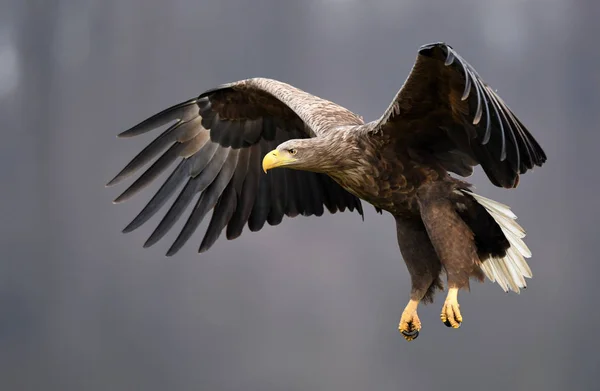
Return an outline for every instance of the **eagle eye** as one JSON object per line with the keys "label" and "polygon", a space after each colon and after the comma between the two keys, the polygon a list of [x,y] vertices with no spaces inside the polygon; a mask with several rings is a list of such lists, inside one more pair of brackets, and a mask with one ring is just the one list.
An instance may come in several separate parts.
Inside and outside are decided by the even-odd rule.
{"label": "eagle eye", "polygon": [[288,153],[292,154],[290,155],[295,155],[297,152],[297,150],[293,148],[289,149],[288,148]]}

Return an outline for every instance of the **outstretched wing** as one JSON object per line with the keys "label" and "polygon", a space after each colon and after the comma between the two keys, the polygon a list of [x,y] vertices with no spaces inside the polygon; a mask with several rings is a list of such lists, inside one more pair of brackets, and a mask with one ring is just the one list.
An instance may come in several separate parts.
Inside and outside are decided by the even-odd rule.
{"label": "outstretched wing", "polygon": [[483,80],[471,65],[464,60],[452,47],[443,43],[435,43],[422,46],[419,51],[413,68],[404,84],[388,108],[371,129],[381,134],[437,160],[447,170],[465,176],[471,175],[474,165],[480,164],[491,182],[498,187],[512,188],[518,186],[519,176],[535,166],[541,166],[546,160],[546,155],[536,140],[501,98]]}
{"label": "outstretched wing", "polygon": [[[142,134],[175,121],[172,125],[156,138],[131,161],[107,186],[119,183],[158,157],[154,162],[131,186],[115,199],[115,203],[123,202],[142,190],[179,159],[178,164],[151,200],[123,231],[128,233],[139,227],[152,217],[185,182],[175,201],[144,245],[151,246],[163,237],[183,214],[194,198],[198,198],[184,226],[166,255],[173,255],[186,243],[211,209],[213,213],[198,252],[209,250],[225,227],[228,240],[239,237],[246,223],[251,231],[258,231],[267,223],[277,226],[285,215],[292,217],[299,215],[322,215],[325,207],[332,213],[347,209],[363,214],[360,200],[346,191],[326,175],[289,169],[280,169],[264,174],[260,166],[264,155],[286,140],[310,137],[329,130],[332,126],[352,124],[358,120],[345,109],[283,83],[266,79],[250,79],[224,85],[203,93],[198,97],[168,108],[120,134],[119,137],[130,137]],[[339,122],[333,123],[331,118],[336,118]]]}

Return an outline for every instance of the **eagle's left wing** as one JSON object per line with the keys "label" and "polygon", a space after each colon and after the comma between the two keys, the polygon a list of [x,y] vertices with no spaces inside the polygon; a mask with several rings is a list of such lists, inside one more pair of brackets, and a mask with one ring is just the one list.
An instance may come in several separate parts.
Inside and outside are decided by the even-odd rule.
{"label": "eagle's left wing", "polygon": [[519,175],[536,166],[541,166],[546,160],[546,155],[536,140],[501,98],[453,48],[443,43],[434,43],[422,46],[419,50],[416,61],[406,81],[380,119],[373,125],[372,130],[413,149],[435,158],[449,171],[463,175],[472,173],[472,166],[480,164],[490,180],[496,186],[510,188],[518,186]]}

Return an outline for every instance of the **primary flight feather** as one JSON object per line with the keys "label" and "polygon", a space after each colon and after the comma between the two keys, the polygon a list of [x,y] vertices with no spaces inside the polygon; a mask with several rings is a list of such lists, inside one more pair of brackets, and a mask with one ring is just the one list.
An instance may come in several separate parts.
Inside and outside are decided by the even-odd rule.
{"label": "primary flight feather", "polygon": [[380,119],[367,123],[347,109],[282,82],[264,78],[253,78],[222,85],[163,111],[122,133],[118,137],[132,137],[171,124],[133,159],[108,185],[117,184],[153,162],[114,202],[123,202],[139,192],[177,161],[177,165],[151,200],[123,231],[130,232],[145,223],[179,190],[176,198],[144,246],[152,245],[162,238],[195,200],[182,229],[166,254],[173,255],[187,242],[210,211],[212,215],[199,247],[200,252],[208,250],[225,229],[228,240],[238,237],[246,225],[250,231],[259,231],[265,224],[278,225],[284,216],[323,215],[325,208],[332,213],[348,210],[363,214],[361,199],[371,204],[380,212],[385,210],[395,217],[399,246],[412,280],[410,300],[401,317],[399,329],[407,341],[417,338],[421,325],[417,313],[418,304],[431,302],[436,291],[443,288],[440,276],[444,270],[448,283],[448,295],[442,308],[441,319],[447,326],[458,328],[462,321],[457,298],[459,289],[468,289],[470,277],[482,280],[486,276],[504,289],[517,292],[526,286],[525,278],[531,278],[531,271],[525,259],[532,255],[523,241],[525,234],[509,207],[471,192],[471,185],[450,175],[469,176],[479,164],[491,182],[497,187],[516,188],[521,174],[546,162],[546,154],[527,129],[500,97],[452,47],[444,43],[432,43],[420,48],[413,68],[404,84]]}

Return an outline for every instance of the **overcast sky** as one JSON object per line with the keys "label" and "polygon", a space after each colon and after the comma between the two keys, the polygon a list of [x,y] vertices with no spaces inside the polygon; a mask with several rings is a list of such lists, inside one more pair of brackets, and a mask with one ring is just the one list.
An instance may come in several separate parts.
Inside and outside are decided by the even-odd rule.
{"label": "overcast sky", "polygon": [[[0,177],[3,201],[0,205],[0,244],[4,255],[0,263],[0,390],[347,390],[533,390],[592,389],[597,382],[598,312],[598,174],[600,60],[597,48],[599,6],[597,1],[553,0],[368,1],[332,0],[283,1],[123,0],[7,0],[0,5]],[[410,278],[398,249],[393,218],[365,204],[365,222],[355,213],[285,219],[282,224],[229,241],[222,237],[208,253],[198,255],[199,233],[173,258],[163,256],[179,229],[148,250],[141,247],[162,216],[157,216],[133,234],[120,233],[157,189],[159,182],[129,202],[117,206],[110,203],[125,187],[105,189],[104,185],[156,134],[121,140],[116,134],[158,111],[222,83],[259,75],[279,79],[338,103],[372,120],[383,112],[408,75],[420,45],[437,41],[449,42],[505,100],[548,153],[548,164],[525,175],[516,191],[494,188],[479,169],[470,179],[479,193],[510,205],[526,229],[534,277],[523,294],[505,294],[496,283],[472,284],[472,292],[459,295],[464,322],[460,330],[447,329],[438,319],[444,295],[420,310],[423,329],[417,341],[407,344],[396,328],[410,291]]]}

